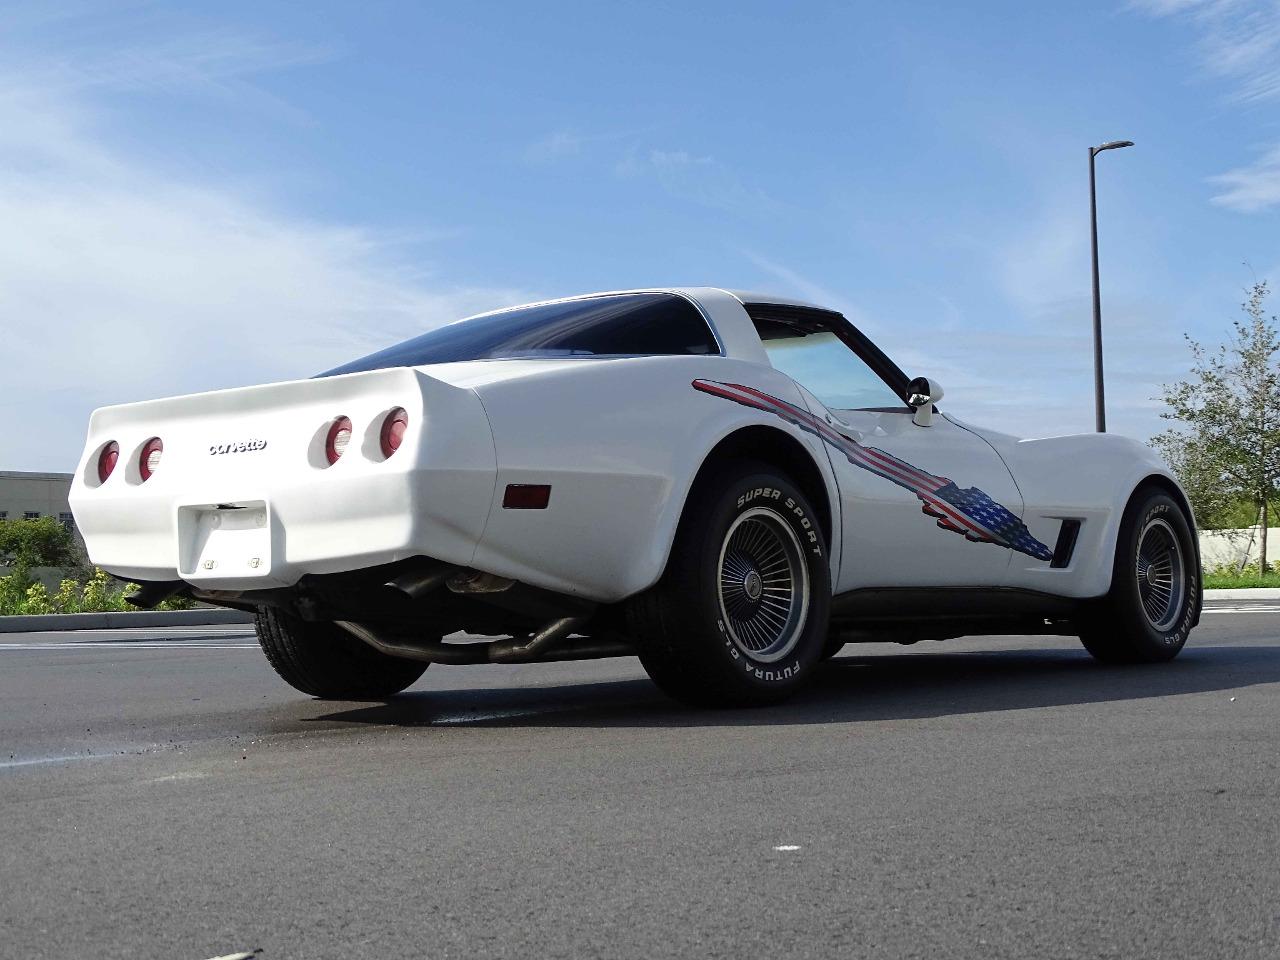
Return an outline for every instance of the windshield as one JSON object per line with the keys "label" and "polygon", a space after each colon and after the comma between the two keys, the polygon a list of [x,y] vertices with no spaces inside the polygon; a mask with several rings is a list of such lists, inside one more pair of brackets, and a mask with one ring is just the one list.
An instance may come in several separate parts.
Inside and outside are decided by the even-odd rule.
{"label": "windshield", "polygon": [[519,308],[455,322],[320,374],[326,376],[387,368],[472,360],[657,355],[703,355],[720,353],[707,321],[690,301],[670,293],[612,295]]}
{"label": "windshield", "polygon": [[763,345],[772,365],[808,390],[830,409],[839,410],[868,409],[906,409],[901,398],[856,354],[832,332],[827,331],[807,333],[795,328],[788,329],[779,324],[772,324],[770,329],[761,331]]}

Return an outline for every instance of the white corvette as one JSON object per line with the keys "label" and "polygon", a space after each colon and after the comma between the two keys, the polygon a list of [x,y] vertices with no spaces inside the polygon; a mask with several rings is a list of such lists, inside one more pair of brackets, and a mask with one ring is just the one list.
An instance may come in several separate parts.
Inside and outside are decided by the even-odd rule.
{"label": "white corvette", "polygon": [[1175,657],[1201,614],[1200,567],[1192,514],[1175,478],[1147,446],[1110,434],[1023,440],[969,425],[937,409],[943,391],[930,379],[911,379],[840,314],[801,302],[705,287],[604,293],[524,306],[464,319],[310,379],[103,408],[93,414],[71,502],[94,564],[142,586],[133,601],[145,608],[174,593],[256,613],[259,639],[272,665],[293,687],[320,698],[380,698],[410,686],[430,663],[522,662],[636,654],[660,688],[687,702],[744,704],[774,701],[801,686],[821,660],[849,641],[942,639],[969,634],[1072,634],[1104,662],[1160,661]]}

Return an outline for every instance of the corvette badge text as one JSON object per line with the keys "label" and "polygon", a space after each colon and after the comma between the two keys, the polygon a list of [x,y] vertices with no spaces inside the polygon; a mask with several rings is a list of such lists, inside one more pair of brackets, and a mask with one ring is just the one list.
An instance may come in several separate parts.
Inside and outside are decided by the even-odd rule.
{"label": "corvette badge text", "polygon": [[964,536],[970,541],[992,543],[1049,562],[1054,555],[1049,547],[1036,539],[1018,517],[978,488],[961,489],[950,479],[933,475],[875,447],[865,446],[835,430],[813,414],[785,401],[745,385],[694,379],[692,386],[696,390],[774,414],[813,435],[843,453],[850,463],[913,492],[922,503],[922,512],[936,519],[938,527]]}
{"label": "corvette badge text", "polygon": [[225,444],[211,445],[209,451],[211,455],[252,452],[259,451],[266,448],[268,442],[264,440],[252,440]]}

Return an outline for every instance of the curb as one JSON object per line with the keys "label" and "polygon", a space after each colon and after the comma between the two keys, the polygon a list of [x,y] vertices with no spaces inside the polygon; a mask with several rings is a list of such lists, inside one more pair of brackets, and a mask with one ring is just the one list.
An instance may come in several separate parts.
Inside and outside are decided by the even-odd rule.
{"label": "curb", "polygon": [[1205,600],[1244,600],[1273,601],[1280,600],[1280,588],[1222,588],[1218,589],[1204,589],[1203,594]]}
{"label": "curb", "polygon": [[64,614],[0,617],[0,633],[60,631],[96,629],[118,629],[122,628],[238,624],[251,624],[254,616],[245,612],[220,608],[209,608],[181,611],[152,611]]}

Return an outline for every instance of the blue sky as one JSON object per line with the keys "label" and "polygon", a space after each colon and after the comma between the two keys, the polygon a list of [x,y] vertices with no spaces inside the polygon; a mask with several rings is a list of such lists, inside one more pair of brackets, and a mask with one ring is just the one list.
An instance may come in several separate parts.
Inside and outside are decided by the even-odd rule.
{"label": "blue sky", "polygon": [[1143,438],[1162,428],[1153,396],[1188,365],[1183,332],[1215,342],[1224,333],[1253,277],[1280,279],[1280,3],[1243,0],[1047,3],[734,3],[212,4],[0,3],[0,343],[6,352],[0,406],[9,434],[0,469],[71,469],[90,409],[101,404],[307,375],[459,315],[532,298],[631,286],[687,283],[775,290],[840,307],[908,370],[943,382],[951,413],[1028,436],[1092,429],[1086,146],[1122,137],[1138,145],[1098,159],[1110,427]]}

